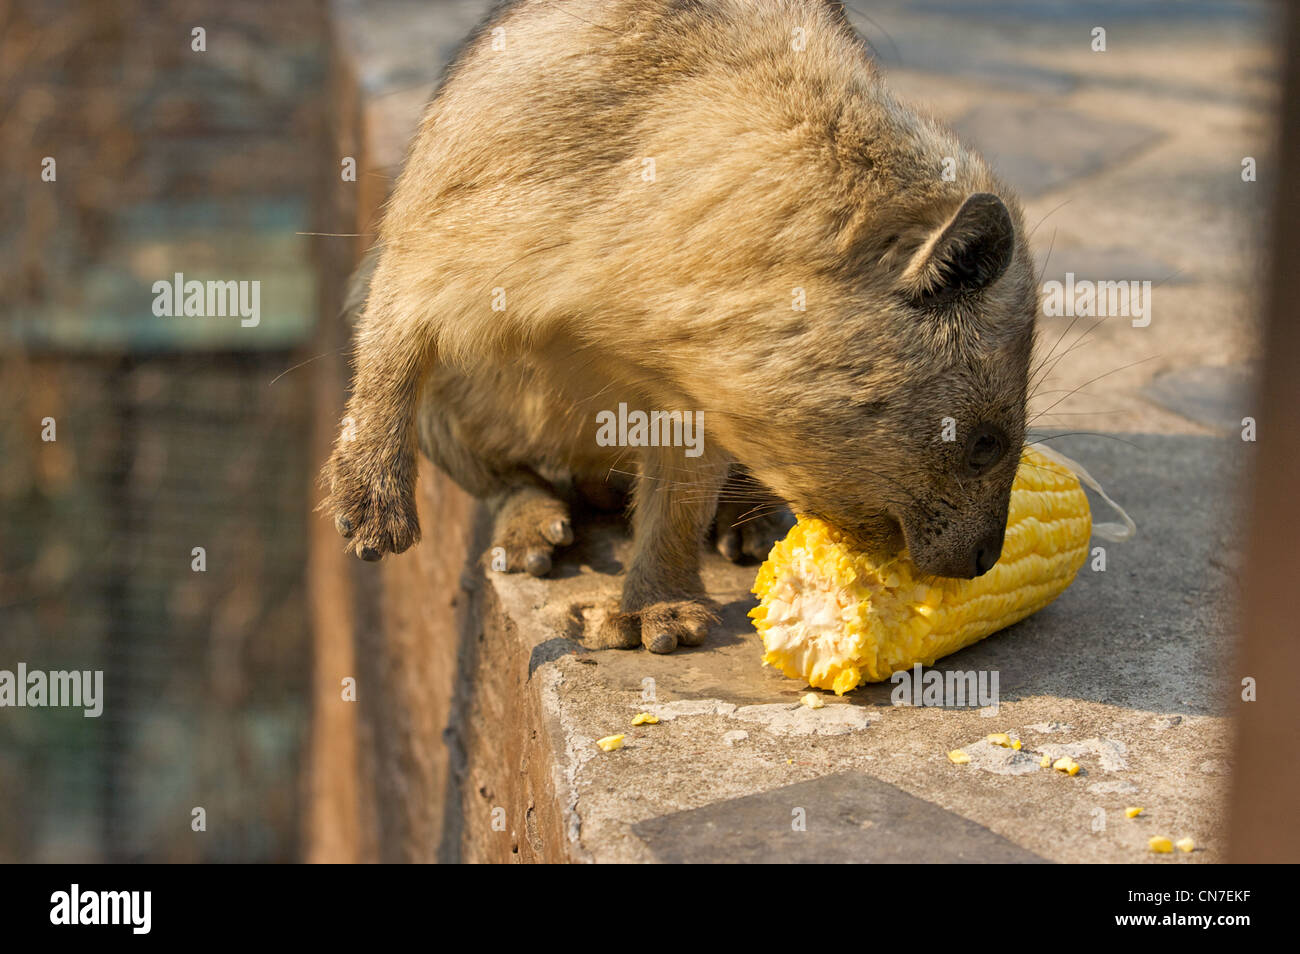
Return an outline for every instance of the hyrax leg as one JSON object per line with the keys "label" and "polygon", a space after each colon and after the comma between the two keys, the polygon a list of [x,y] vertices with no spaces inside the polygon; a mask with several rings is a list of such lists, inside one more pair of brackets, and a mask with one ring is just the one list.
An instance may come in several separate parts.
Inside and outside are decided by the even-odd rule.
{"label": "hyrax leg", "polygon": [[524,397],[490,372],[470,379],[447,367],[435,367],[427,381],[417,419],[420,447],[435,464],[469,494],[488,502],[494,520],[488,565],[496,572],[525,572],[541,577],[551,570],[554,548],[571,544],[574,538],[568,504],[561,493],[529,465],[517,428],[518,406]]}
{"label": "hyrax leg", "polygon": [[704,590],[699,571],[699,551],[716,508],[717,494],[727,474],[727,461],[706,454],[684,470],[679,450],[657,449],[646,453],[634,492],[634,554],[628,570],[618,611],[609,614],[596,637],[600,646],[630,648],[640,644],[655,653],[670,653],[680,645],[698,645],[706,639],[710,625],[716,618]]}
{"label": "hyrax leg", "polygon": [[491,565],[494,570],[508,572],[525,571],[534,576],[543,576],[551,570],[554,548],[572,543],[574,538],[567,505],[543,481],[522,479],[517,484],[493,498],[494,525],[491,549]]}
{"label": "hyrax leg", "polygon": [[354,390],[348,402],[343,427],[324,473],[330,491],[321,508],[334,513],[336,529],[349,541],[349,548],[364,560],[377,560],[387,553],[401,553],[420,537],[414,492],[418,463],[414,412],[423,378],[433,359],[430,335],[416,319],[405,318],[384,300],[371,299],[357,335]]}
{"label": "hyrax leg", "polygon": [[766,559],[772,548],[794,526],[795,518],[783,501],[760,484],[743,468],[734,465],[721,492],[715,519],[716,550],[731,562],[740,563],[747,559],[758,561]]}

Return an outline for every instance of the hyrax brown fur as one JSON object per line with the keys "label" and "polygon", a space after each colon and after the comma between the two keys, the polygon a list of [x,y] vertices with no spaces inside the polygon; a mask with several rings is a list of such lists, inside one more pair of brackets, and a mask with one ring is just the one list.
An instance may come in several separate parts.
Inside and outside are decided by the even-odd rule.
{"label": "hyrax brown fur", "polygon": [[[619,608],[601,628],[600,643],[665,651],[702,642],[712,618],[699,575],[699,551],[730,468],[741,467],[800,513],[819,515],[874,546],[904,542],[922,572],[972,578],[997,561],[1023,434],[1036,298],[1020,209],[1008,189],[950,131],[893,100],[837,4],[814,0],[525,0],[500,8],[471,38],[428,108],[383,222],[376,265],[357,337],[350,425],[328,464],[329,507],[351,548],[368,560],[405,550],[420,536],[414,500],[418,446],[469,492],[496,501],[496,537],[511,570],[548,571],[553,549],[573,540],[559,477],[599,484],[614,470],[633,471],[634,549]],[[678,447],[600,447],[595,416],[622,403],[630,409],[703,412],[706,439],[698,457]]]}

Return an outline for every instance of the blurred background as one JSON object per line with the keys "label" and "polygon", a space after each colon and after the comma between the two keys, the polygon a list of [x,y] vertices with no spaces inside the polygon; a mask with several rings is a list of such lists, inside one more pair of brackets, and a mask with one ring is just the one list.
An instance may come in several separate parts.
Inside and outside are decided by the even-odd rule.
{"label": "blurred background", "polygon": [[[322,174],[338,179],[323,117],[329,43],[323,5],[315,0],[187,2],[0,0],[0,402],[0,668],[105,670],[105,712],[96,720],[75,709],[6,708],[0,716],[0,860],[292,860],[299,856],[300,763],[309,708],[310,644],[303,596],[307,508],[317,464],[308,456],[308,391],[281,373],[301,359],[319,318],[312,238]],[[156,318],[152,283],[178,272],[197,280],[260,280],[262,317],[256,328],[229,318]],[[187,838],[194,806],[205,807],[212,838]],[[205,52],[192,49],[192,29],[201,25],[210,41]],[[56,441],[40,440],[43,418],[55,419]],[[206,550],[206,571],[191,569],[195,546]],[[40,179],[44,157],[55,159],[53,183]]]}
{"label": "blurred background", "polygon": [[[343,281],[367,239],[416,118],[447,58],[490,4],[479,0],[0,0],[0,560],[0,668],[105,670],[104,715],[88,720],[79,709],[0,709],[0,861],[292,861],[315,857],[362,857],[401,824],[363,821],[398,796],[366,792],[367,762],[405,764],[410,753],[341,720],[333,678],[313,684],[313,669],[352,672],[352,647],[381,615],[381,596],[337,598],[359,571],[338,561],[338,542],[311,512],[317,472],[342,404],[347,329],[337,319]],[[1268,4],[1230,0],[864,0],[848,5],[900,94],[951,121],[1022,191],[1038,258],[1051,277],[1149,278],[1160,288],[1162,315],[1138,355],[1124,325],[1103,327],[1060,368],[1059,394],[1108,374],[1103,400],[1085,389],[1052,406],[1046,427],[1231,436],[1247,404],[1259,351],[1261,251],[1279,80]],[[179,271],[189,280],[261,281],[261,320],[156,317],[151,286]],[[1099,58],[1088,44],[1096,23],[1108,26],[1111,53]],[[1260,189],[1243,188],[1241,157],[1258,157]],[[206,837],[191,837],[193,808],[207,811]],[[340,177],[341,156],[359,160],[355,181]],[[384,572],[419,574],[414,556]],[[1049,345],[1069,320],[1044,321]],[[55,419],[57,440],[42,440],[43,419]],[[194,547],[205,548],[206,570],[192,569]]]}

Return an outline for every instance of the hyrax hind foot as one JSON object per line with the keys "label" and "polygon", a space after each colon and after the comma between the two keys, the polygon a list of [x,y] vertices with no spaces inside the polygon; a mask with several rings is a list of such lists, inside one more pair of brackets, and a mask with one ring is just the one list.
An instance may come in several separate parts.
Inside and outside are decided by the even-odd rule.
{"label": "hyrax hind foot", "polygon": [[526,571],[537,578],[545,575],[552,569],[554,548],[571,544],[574,538],[567,505],[547,490],[534,486],[524,486],[507,492],[496,504],[490,564],[494,570],[508,572]]}
{"label": "hyrax hind foot", "polygon": [[634,611],[617,610],[609,613],[599,628],[593,640],[595,648],[632,648],[643,646],[651,652],[662,654],[672,652],[680,646],[698,646],[706,640],[710,626],[718,619],[705,600],[680,600],[654,603]]}
{"label": "hyrax hind foot", "polygon": [[333,513],[336,530],[349,541],[348,548],[366,561],[376,561],[386,554],[403,552],[420,538],[419,521],[414,498],[415,460],[394,460],[366,453],[355,440],[338,444],[326,468],[330,492],[321,508]]}

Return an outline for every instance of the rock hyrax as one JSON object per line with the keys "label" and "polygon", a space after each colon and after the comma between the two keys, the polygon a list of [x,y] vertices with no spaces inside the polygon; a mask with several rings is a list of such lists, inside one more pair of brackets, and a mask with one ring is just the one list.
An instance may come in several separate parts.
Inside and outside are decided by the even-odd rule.
{"label": "rock hyrax", "polygon": [[[1036,302],[1019,203],[982,160],[939,123],[900,104],[890,95],[838,3],[811,0],[519,0],[495,11],[460,52],[425,114],[382,224],[370,288],[357,333],[350,426],[325,469],[336,526],[367,560],[406,550],[420,535],[414,497],[418,447],[468,491],[495,503],[495,540],[511,570],[548,571],[553,549],[572,542],[565,481],[597,486],[614,473],[632,474],[634,548],[619,607],[601,627],[600,643],[665,651],[703,641],[712,617],[699,577],[699,551],[730,473],[877,546],[905,544],[922,572],[969,579],[989,569],[998,557],[1022,439]],[[692,449],[676,439],[598,441],[599,421],[622,411],[702,413],[703,437]]]}

